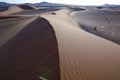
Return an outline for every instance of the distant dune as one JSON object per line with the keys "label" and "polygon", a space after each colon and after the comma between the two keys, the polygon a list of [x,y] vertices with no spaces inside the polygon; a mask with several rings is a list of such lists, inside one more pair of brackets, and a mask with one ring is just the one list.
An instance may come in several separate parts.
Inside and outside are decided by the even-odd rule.
{"label": "distant dune", "polygon": [[18,7],[24,10],[33,10],[37,9],[37,8],[31,5],[27,5],[23,4],[24,5],[18,5]]}
{"label": "distant dune", "polygon": [[24,10],[17,6],[13,6],[9,8],[7,8],[9,9],[3,12],[0,12],[0,15],[6,15],[19,12]]}
{"label": "distant dune", "polygon": [[12,6],[8,8],[9,9],[3,12],[0,12],[0,15],[6,15],[20,12],[26,10],[33,10],[38,9],[36,7],[29,5],[15,5],[17,6]]}

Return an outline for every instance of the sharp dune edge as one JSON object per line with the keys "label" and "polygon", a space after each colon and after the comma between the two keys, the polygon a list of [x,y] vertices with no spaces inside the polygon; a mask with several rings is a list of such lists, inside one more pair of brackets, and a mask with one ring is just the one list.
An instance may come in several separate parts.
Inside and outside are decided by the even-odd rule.
{"label": "sharp dune edge", "polygon": [[46,14],[44,14],[41,16],[48,20],[53,27],[55,31],[58,43],[59,52],[60,64],[61,80],[120,80],[120,61],[119,63],[120,57],[120,46],[107,40],[89,33],[82,30],[78,25],[73,19],[73,18],[69,16],[71,15],[75,17],[74,14],[70,13],[69,10],[59,10],[61,11],[56,11],[56,15]]}

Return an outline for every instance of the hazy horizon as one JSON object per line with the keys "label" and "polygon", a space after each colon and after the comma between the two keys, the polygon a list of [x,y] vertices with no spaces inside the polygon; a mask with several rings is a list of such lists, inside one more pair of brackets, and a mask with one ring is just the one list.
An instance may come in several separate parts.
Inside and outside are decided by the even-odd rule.
{"label": "hazy horizon", "polygon": [[80,5],[97,5],[110,4],[120,4],[120,1],[116,0],[97,0],[99,1],[95,0],[84,0],[86,1],[80,0],[71,0],[73,1],[65,0],[33,0],[35,1],[31,0],[0,0],[0,2],[14,3],[18,4],[21,3],[33,3],[46,2],[56,3],[67,4]]}

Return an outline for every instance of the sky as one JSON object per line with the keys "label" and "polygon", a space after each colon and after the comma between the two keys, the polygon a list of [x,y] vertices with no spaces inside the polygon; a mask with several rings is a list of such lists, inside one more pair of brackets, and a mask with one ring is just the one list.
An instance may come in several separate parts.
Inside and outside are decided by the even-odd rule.
{"label": "sky", "polygon": [[45,1],[44,2],[58,3],[70,4],[79,5],[97,5],[110,4],[120,4],[120,0],[0,0],[0,2],[4,2],[13,3],[37,3]]}

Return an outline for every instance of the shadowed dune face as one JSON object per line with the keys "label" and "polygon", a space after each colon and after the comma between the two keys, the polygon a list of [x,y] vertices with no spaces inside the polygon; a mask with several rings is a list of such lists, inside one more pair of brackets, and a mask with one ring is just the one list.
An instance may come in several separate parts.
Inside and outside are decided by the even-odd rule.
{"label": "shadowed dune face", "polygon": [[59,65],[58,48],[56,39],[54,31],[52,27],[47,20],[44,19],[39,17],[31,23],[26,26],[12,38],[2,46],[0,48],[0,80],[40,80],[39,77],[40,76],[41,76],[49,80],[60,80]]}
{"label": "shadowed dune face", "polygon": [[0,46],[1,46],[5,43],[11,38],[15,35],[17,34],[15,33],[18,33],[23,27],[24,29],[24,26],[28,24],[36,18],[32,17],[27,17],[13,16],[2,16],[1,15],[2,19],[0,19]]}
{"label": "shadowed dune face", "polygon": [[59,9],[45,8],[47,9],[43,9],[31,10],[25,10],[17,13],[11,14],[14,15],[39,15],[43,14],[47,12],[53,12],[59,10]]}
{"label": "shadowed dune face", "polygon": [[74,11],[85,11],[87,9],[82,8],[72,7],[74,8],[70,7],[70,9],[72,9]]}
{"label": "shadowed dune face", "polygon": [[98,9],[103,9],[105,7],[97,6],[99,7],[95,7]]}
{"label": "shadowed dune face", "polygon": [[18,7],[22,8],[21,9],[27,10],[31,10],[38,9],[33,6],[29,5],[18,5]]}

